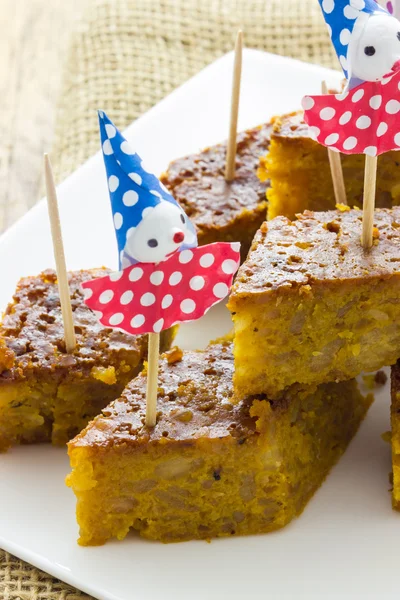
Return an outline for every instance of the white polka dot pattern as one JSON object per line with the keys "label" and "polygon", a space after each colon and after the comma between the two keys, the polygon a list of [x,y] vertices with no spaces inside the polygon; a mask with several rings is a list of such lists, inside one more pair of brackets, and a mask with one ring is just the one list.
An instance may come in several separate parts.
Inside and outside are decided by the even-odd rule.
{"label": "white polka dot pattern", "polygon": [[115,213],[114,214],[114,225],[115,229],[119,230],[122,226],[123,222],[123,218],[121,213],[117,212]]}
{"label": "white polka dot pattern", "polygon": [[[321,144],[329,147],[335,151],[350,154],[367,154],[371,156],[376,156],[389,151],[400,149],[397,118],[400,113],[400,71],[384,82],[378,81],[362,83],[350,91],[343,100],[343,95],[330,95],[307,97],[307,104],[312,107],[304,112],[304,116],[310,130],[310,136]],[[347,7],[356,10],[355,2],[359,4],[361,0],[354,0],[354,5]]]}
{"label": "white polka dot pattern", "polygon": [[236,243],[217,243],[195,248],[187,253],[183,261],[179,252],[174,253],[169,259],[155,265],[151,263],[142,263],[128,267],[121,272],[111,274],[82,284],[86,304],[94,311],[98,311],[100,323],[108,327],[115,327],[134,335],[153,332],[159,332],[177,323],[200,318],[214,305],[227,296],[240,261],[240,245]]}
{"label": "white polka dot pattern", "polygon": [[106,124],[105,127],[108,138],[112,139],[113,138],[116,136],[116,129],[113,125],[109,124]]}
{"label": "white polka dot pattern", "polygon": [[119,185],[119,180],[117,176],[113,175],[111,175],[108,180],[109,191],[112,193],[116,191]]}
{"label": "white polka dot pattern", "polygon": [[104,155],[111,155],[113,152],[110,140],[105,140],[102,147]]}
{"label": "white polka dot pattern", "polygon": [[135,153],[127,141],[123,141],[121,144],[120,148],[123,153],[128,155],[132,155],[135,154]]}
{"label": "white polka dot pattern", "polygon": [[139,198],[139,196],[137,192],[133,190],[127,190],[123,195],[122,200],[124,205],[128,207],[132,207],[133,206],[138,202]]}
{"label": "white polka dot pattern", "polygon": [[124,315],[121,313],[114,313],[109,319],[109,324],[112,326],[117,326],[121,324],[124,319]]}
{"label": "white polka dot pattern", "polygon": [[129,304],[132,300],[134,296],[133,292],[130,290],[124,291],[120,298],[120,303],[124,305],[125,305]]}

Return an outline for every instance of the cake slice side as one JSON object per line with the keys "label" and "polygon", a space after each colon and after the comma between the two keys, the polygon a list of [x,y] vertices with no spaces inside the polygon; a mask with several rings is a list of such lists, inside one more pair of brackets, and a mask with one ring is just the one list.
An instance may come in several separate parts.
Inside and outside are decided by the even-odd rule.
{"label": "cake slice side", "polygon": [[282,527],[299,514],[354,435],[372,399],[361,396],[354,381],[320,387],[315,394],[288,395],[277,403],[263,397],[246,399],[236,405],[231,404],[233,367],[232,344],[225,342],[210,346],[205,352],[172,353],[161,360],[157,424],[152,431],[144,426],[146,376],[142,374],[129,384],[120,399],[115,401],[79,435],[68,444],[72,470],[66,481],[77,496],[77,518],[80,529],[79,543],[83,545],[101,544],[111,537],[123,539],[131,529],[146,538],[168,542],[268,532]]}
{"label": "cake slice side", "polygon": [[[271,184],[267,191],[267,195],[269,203],[268,214],[269,219],[282,215],[292,219],[297,214],[305,210],[322,211],[335,209],[335,199],[328,158],[327,149],[312,139],[309,127],[304,123],[302,110],[293,113],[277,117],[273,121],[273,127],[269,152],[260,161],[259,177],[262,181],[269,179]],[[389,207],[400,204],[400,177],[398,152],[394,151],[381,155],[378,160],[376,206],[381,207]],[[362,206],[364,171],[364,155],[342,155],[341,159],[346,189],[348,206]]]}
{"label": "cake slice side", "polygon": [[360,243],[362,212],[357,210],[333,211],[312,213],[307,211],[293,221],[280,216],[264,224],[257,235],[247,259],[238,272],[228,304],[232,314],[235,330],[235,392],[238,398],[251,394],[265,393],[272,398],[279,397],[285,389],[295,384],[314,387],[322,383],[350,379],[365,371],[374,371],[386,365],[395,363],[400,353],[400,305],[399,300],[400,278],[399,254],[400,246],[400,208],[376,210],[374,223],[376,239],[371,250],[365,252]]}
{"label": "cake slice side", "polygon": [[[141,369],[147,350],[147,336],[132,337],[122,332],[105,328],[99,324],[94,314],[85,306],[80,285],[82,281],[105,274],[105,270],[80,271],[69,274],[77,347],[74,353],[68,355],[65,350],[61,312],[55,271],[48,270],[35,277],[24,278],[19,283],[12,302],[7,307],[0,329],[0,334],[8,353],[12,353],[14,358],[0,373],[0,452],[14,444],[50,441],[59,445],[64,444],[76,434],[113,399],[119,396],[125,386]],[[163,338],[164,348],[169,348],[172,332],[166,332]]]}

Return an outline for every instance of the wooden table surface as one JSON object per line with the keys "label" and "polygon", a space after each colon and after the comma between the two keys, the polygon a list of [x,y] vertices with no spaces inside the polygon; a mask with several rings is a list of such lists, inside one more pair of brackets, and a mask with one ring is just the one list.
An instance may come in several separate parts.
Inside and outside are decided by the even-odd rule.
{"label": "wooden table surface", "polygon": [[0,0],[0,129],[1,133],[0,152],[0,233],[26,212],[42,195],[42,167],[43,153],[51,148],[54,127],[55,109],[60,88],[63,66],[73,28],[86,0]]}

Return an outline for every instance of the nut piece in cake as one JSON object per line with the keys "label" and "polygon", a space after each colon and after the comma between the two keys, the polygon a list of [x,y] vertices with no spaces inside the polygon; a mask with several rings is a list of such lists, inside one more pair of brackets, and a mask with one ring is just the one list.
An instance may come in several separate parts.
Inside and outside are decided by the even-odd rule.
{"label": "nut piece in cake", "polygon": [[363,250],[360,240],[362,215],[361,210],[332,211],[315,213],[307,211],[294,221],[281,216],[265,223],[257,234],[247,259],[238,272],[228,304],[233,316],[235,332],[235,392],[239,398],[251,394],[265,393],[272,398],[279,397],[283,390],[295,383],[315,386],[325,382],[350,379],[363,371],[374,371],[385,365],[394,364],[400,354],[400,207],[390,209],[377,209],[374,218],[375,245],[369,250]]}
{"label": "nut piece in cake", "polygon": [[277,402],[267,400],[265,396],[248,398],[235,405],[231,403],[233,369],[232,343],[221,342],[210,346],[203,352],[171,353],[160,361],[157,423],[154,429],[145,428],[146,376],[141,374],[127,386],[121,397],[112,404],[69,444],[72,472],[66,480],[77,496],[77,518],[80,528],[80,545],[100,545],[111,537],[124,538],[131,528],[146,538],[167,542],[268,532],[282,527],[299,514],[354,435],[372,399],[360,395],[355,381],[324,385],[313,393],[288,394]]}
{"label": "nut piece in cake", "polygon": [[226,159],[226,144],[221,144],[210,147],[197,154],[184,157],[171,163],[166,173],[161,176],[162,181],[180,204],[197,229],[199,246],[220,241],[240,241],[242,260],[246,257],[254,235],[266,217],[267,206],[266,193],[267,183],[260,181],[256,175],[260,157],[268,151],[271,127],[269,123],[241,133],[238,135],[235,180],[231,183],[227,183],[224,178]]}
{"label": "nut piece in cake", "polygon": [[[335,209],[335,200],[331,174],[328,160],[327,149],[312,139],[309,128],[304,122],[302,111],[274,118],[269,153],[261,159],[259,173],[261,181],[270,180],[271,187],[267,190],[269,219],[282,215],[291,218],[307,209],[317,211]],[[398,152],[392,151],[380,156],[378,160],[376,203],[378,207],[389,207],[400,203],[400,158]],[[365,157],[361,155],[342,155],[341,159],[346,187],[348,206],[362,206],[364,167]]]}
{"label": "nut piece in cake", "polygon": [[[75,353],[66,354],[63,336],[63,328],[56,275],[54,271],[48,270],[35,277],[24,278],[19,283],[12,302],[7,307],[0,330],[0,452],[14,444],[49,441],[59,445],[64,444],[85,427],[89,420],[95,416],[112,400],[119,396],[125,386],[141,370],[147,349],[147,336],[132,336],[100,326],[94,314],[84,304],[80,286],[83,281],[103,275],[108,272],[100,269],[70,273],[69,279],[77,345]],[[172,332],[165,332],[163,341],[164,349],[168,347],[172,336]]]}

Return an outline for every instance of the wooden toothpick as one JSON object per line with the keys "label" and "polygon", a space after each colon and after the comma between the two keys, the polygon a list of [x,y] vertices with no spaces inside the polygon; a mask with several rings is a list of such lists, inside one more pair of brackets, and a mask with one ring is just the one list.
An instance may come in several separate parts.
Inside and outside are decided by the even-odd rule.
{"label": "wooden toothpick", "polygon": [[230,182],[235,178],[235,168],[237,141],[237,128],[239,107],[240,91],[241,78],[242,62],[243,34],[241,30],[238,30],[235,46],[235,52],[232,89],[230,124],[227,148],[227,152],[225,172],[225,181]]}
{"label": "wooden toothpick", "polygon": [[[340,204],[347,205],[346,191],[345,186],[340,153],[328,148],[328,155],[330,166],[331,174],[333,185],[336,204]],[[322,81],[321,85],[322,93],[327,95],[329,92],[326,82]]]}
{"label": "wooden toothpick", "polygon": [[50,218],[51,231],[58,283],[64,331],[64,335],[67,353],[73,352],[76,346],[76,341],[68,280],[62,236],[57,199],[56,191],[52,169],[49,157],[46,153],[44,156],[44,165],[46,189],[49,218]]}
{"label": "wooden toothpick", "polygon": [[157,405],[158,375],[159,361],[160,333],[149,333],[148,340],[148,357],[147,380],[146,403],[146,426],[150,427],[154,427],[156,423]]}
{"label": "wooden toothpick", "polygon": [[362,245],[364,249],[368,249],[372,247],[373,241],[373,228],[375,204],[377,165],[377,156],[372,156],[366,155],[365,163],[364,182],[363,207],[362,236]]}

